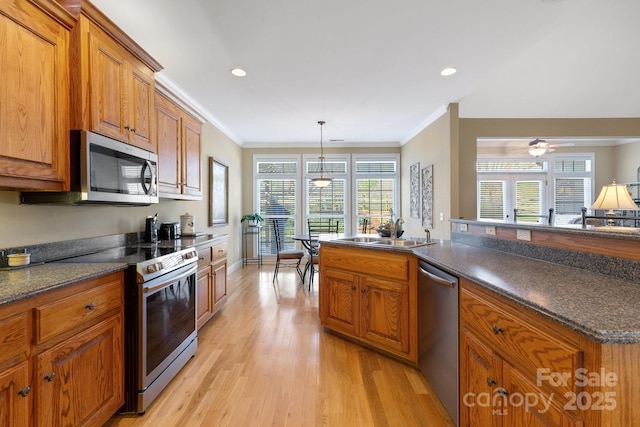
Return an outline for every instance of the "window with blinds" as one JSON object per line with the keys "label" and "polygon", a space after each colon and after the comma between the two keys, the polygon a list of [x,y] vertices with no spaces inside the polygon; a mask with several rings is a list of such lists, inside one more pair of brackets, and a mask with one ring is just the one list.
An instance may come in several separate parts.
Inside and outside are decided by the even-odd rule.
{"label": "window with blinds", "polygon": [[554,180],[553,201],[555,220],[555,225],[562,225],[579,222],[581,217],[581,209],[585,207],[589,208],[592,203],[593,190],[592,185],[594,177],[593,168],[593,156],[576,155],[574,156],[559,156],[555,158],[553,163],[554,173]]}
{"label": "window with blinds", "polygon": [[506,197],[505,193],[506,185],[506,181],[493,180],[489,181],[481,180],[478,184],[479,199],[478,220],[490,220],[503,221],[506,216]]}
{"label": "window with blinds", "polygon": [[[518,210],[518,222],[540,223],[545,221],[537,215],[541,215],[542,208],[543,184],[541,181],[530,180],[532,181],[516,181],[516,207]],[[533,215],[529,217],[526,215]]]}

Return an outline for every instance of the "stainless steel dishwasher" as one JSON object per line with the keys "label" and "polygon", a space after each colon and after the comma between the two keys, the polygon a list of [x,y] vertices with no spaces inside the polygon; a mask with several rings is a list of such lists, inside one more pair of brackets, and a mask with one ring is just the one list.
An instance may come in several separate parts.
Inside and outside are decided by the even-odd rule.
{"label": "stainless steel dishwasher", "polygon": [[418,305],[419,337],[419,368],[457,426],[459,422],[459,352],[458,333],[458,278],[424,261],[419,261]]}

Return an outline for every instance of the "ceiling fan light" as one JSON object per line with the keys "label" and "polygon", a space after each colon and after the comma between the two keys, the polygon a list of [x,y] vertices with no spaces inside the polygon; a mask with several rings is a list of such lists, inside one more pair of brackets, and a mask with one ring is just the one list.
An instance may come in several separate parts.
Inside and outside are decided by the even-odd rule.
{"label": "ceiling fan light", "polygon": [[536,146],[531,146],[529,149],[529,154],[533,156],[538,157],[543,155],[546,153],[547,149],[546,147]]}

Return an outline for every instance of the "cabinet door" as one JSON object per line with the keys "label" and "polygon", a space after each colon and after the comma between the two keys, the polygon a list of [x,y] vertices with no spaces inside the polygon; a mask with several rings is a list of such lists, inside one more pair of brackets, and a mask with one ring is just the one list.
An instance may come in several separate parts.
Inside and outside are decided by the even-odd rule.
{"label": "cabinet door", "polygon": [[529,379],[521,372],[504,361],[503,366],[504,388],[507,392],[509,403],[504,413],[504,425],[512,427],[543,427],[550,426],[573,427],[582,426],[582,422],[568,412],[563,410],[562,406],[565,402],[564,397],[557,393],[548,394],[543,392],[537,387],[535,378]]}
{"label": "cabinet door", "polygon": [[201,124],[196,120],[189,116],[183,116],[182,135],[182,142],[183,174],[182,180],[183,184],[182,192],[186,195],[202,197],[201,170]]}
{"label": "cabinet door", "polygon": [[131,57],[129,61],[130,70],[129,77],[129,83],[127,95],[127,106],[129,118],[128,122],[129,130],[129,143],[149,151],[156,152],[156,147],[152,140],[152,123],[153,117],[155,85],[153,72],[143,64]]}
{"label": "cabinet door", "polygon": [[35,403],[34,417],[36,426],[69,425],[77,426],[84,425],[101,425],[109,419],[124,402],[123,393],[124,386],[122,320],[118,314],[109,318],[36,356],[34,369]]}
{"label": "cabinet door", "polygon": [[182,189],[181,182],[182,169],[181,156],[181,127],[180,110],[172,103],[164,97],[160,95],[156,95],[154,108],[155,114],[157,151],[159,160],[158,173],[159,192],[162,194],[181,194]]}
{"label": "cabinet door", "polygon": [[320,314],[321,316],[322,325],[341,332],[345,332],[354,335],[359,335],[359,311],[358,276],[352,273],[325,268],[324,272],[321,297],[322,297]]}
{"label": "cabinet door", "polygon": [[361,336],[367,340],[376,343],[379,347],[403,353],[409,353],[409,288],[407,284],[376,278],[362,276],[360,285],[361,289]]}
{"label": "cabinet door", "polygon": [[29,385],[29,375],[28,362],[25,361],[13,367],[0,373],[0,425],[5,426],[27,426],[31,424],[29,418],[32,395]]}
{"label": "cabinet door", "polygon": [[213,312],[215,313],[221,309],[222,305],[226,302],[227,296],[227,263],[223,262],[212,266],[213,272]]}
{"label": "cabinet door", "polygon": [[213,315],[213,302],[214,294],[212,281],[211,268],[209,267],[198,271],[197,280],[197,326],[199,330]]}
{"label": "cabinet door", "polygon": [[501,426],[504,415],[504,408],[499,405],[504,400],[499,394],[502,381],[502,360],[487,347],[472,335],[467,329],[462,327],[460,337],[460,420],[459,425],[468,427],[479,426]]}
{"label": "cabinet door", "polygon": [[128,120],[125,101],[126,97],[127,73],[126,53],[113,41],[90,32],[89,37],[90,59],[90,91],[91,97],[90,101],[91,117],[90,130],[128,143],[127,125]]}
{"label": "cabinet door", "polygon": [[28,1],[14,2],[0,2],[0,188],[51,190],[69,190],[69,83],[68,50],[69,32]]}

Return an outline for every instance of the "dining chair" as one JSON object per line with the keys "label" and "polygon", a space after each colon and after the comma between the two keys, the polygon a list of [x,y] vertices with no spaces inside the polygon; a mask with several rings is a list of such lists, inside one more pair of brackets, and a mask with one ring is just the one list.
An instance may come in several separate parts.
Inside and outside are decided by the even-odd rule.
{"label": "dining chair", "polygon": [[292,261],[296,262],[295,267],[303,284],[304,282],[304,276],[300,266],[301,261],[305,254],[300,250],[283,250],[283,236],[281,236],[281,232],[279,220],[276,219],[272,220],[274,234],[276,242],[276,261],[274,273],[273,282],[277,280],[281,260],[286,261]]}

